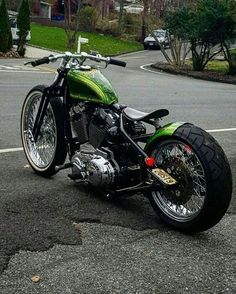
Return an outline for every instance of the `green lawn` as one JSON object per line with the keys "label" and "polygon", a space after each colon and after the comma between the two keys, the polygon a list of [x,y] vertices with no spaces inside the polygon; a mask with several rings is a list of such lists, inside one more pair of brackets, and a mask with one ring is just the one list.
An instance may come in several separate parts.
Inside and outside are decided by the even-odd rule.
{"label": "green lawn", "polygon": [[[135,51],[142,50],[141,44],[137,42],[124,41],[114,37],[91,33],[81,32],[81,37],[88,38],[90,43],[82,45],[82,51],[88,52],[91,50],[98,51],[99,53],[107,56],[116,55],[123,53]],[[66,34],[64,29],[53,27],[49,27],[33,23],[31,25],[31,35],[32,35],[30,44],[35,45],[42,47],[56,50],[61,51],[69,51],[76,52],[76,45],[71,51],[67,47],[67,41]]]}
{"label": "green lawn", "polygon": [[232,49],[231,50],[235,55],[236,53],[236,48]]}
{"label": "green lawn", "polygon": [[218,72],[221,72],[226,73],[228,69],[228,63],[226,61],[212,60],[214,61],[209,61],[206,67],[206,69]]}
{"label": "green lawn", "polygon": [[[226,61],[218,60],[213,60],[208,62],[205,68],[206,70],[210,70],[213,71],[226,73],[228,69],[228,63]],[[190,59],[186,61],[187,66],[188,65],[191,65],[192,68],[192,60]]]}

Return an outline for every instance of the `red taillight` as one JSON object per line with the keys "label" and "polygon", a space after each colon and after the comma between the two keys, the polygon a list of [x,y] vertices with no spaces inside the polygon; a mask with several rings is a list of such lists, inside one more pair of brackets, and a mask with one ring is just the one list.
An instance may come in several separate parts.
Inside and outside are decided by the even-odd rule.
{"label": "red taillight", "polygon": [[155,163],[155,159],[152,157],[147,157],[145,160],[146,165],[149,167],[153,167]]}

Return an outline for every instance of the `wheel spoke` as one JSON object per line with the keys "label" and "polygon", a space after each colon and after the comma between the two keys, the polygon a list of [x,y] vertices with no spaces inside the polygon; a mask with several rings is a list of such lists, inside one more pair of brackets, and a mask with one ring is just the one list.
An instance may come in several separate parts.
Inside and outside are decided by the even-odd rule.
{"label": "wheel spoke", "polygon": [[174,187],[170,190],[153,191],[152,194],[155,201],[161,210],[170,217],[176,220],[184,222],[193,218],[201,211],[205,200],[207,188],[206,185],[206,180],[204,170],[199,159],[192,149],[183,143],[176,140],[176,141],[166,143],[152,154],[156,159],[156,164],[160,165],[168,172],[170,172],[177,181],[176,187]]}
{"label": "wheel spoke", "polygon": [[53,160],[56,146],[56,124],[55,119],[51,105],[49,104],[44,118],[42,124],[39,134],[38,139],[36,143],[34,142],[32,132],[39,107],[40,101],[43,93],[36,92],[38,93],[33,93],[31,97],[29,97],[28,102],[25,109],[24,118],[24,123],[23,127],[24,129],[24,136],[26,151],[29,155],[30,159],[32,160],[34,165],[35,165],[39,168],[46,168],[51,162]]}

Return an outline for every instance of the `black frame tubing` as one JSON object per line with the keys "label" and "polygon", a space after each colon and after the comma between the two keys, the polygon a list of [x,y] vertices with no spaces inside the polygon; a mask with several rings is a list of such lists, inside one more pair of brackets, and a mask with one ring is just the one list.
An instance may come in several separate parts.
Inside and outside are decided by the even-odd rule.
{"label": "black frame tubing", "polygon": [[50,99],[53,95],[53,89],[61,82],[64,77],[64,72],[60,71],[58,71],[58,76],[57,78],[50,86],[45,88],[40,103],[39,108],[34,124],[32,134],[33,132],[34,141],[37,142],[38,137],[40,129],[42,125],[43,119],[46,113],[46,112]]}
{"label": "black frame tubing", "polygon": [[138,144],[133,141],[133,140],[126,132],[124,128],[123,117],[123,113],[121,113],[120,118],[120,130],[122,134],[131,144],[136,151],[137,151],[145,160],[148,156]]}

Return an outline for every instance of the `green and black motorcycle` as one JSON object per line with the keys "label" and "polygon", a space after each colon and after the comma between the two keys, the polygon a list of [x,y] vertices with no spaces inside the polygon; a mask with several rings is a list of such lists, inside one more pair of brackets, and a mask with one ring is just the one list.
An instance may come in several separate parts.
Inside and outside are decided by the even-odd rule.
{"label": "green and black motorcycle", "polygon": [[[61,60],[54,82],[49,86],[39,85],[30,90],[23,104],[21,119],[21,134],[24,151],[28,161],[35,172],[44,177],[51,177],[59,171],[66,168],[70,169],[69,176],[73,181],[89,184],[97,189],[107,197],[114,197],[142,193],[149,198],[151,204],[162,220],[171,226],[185,233],[193,233],[209,229],[220,221],[229,206],[232,192],[232,179],[230,167],[223,150],[210,134],[190,123],[178,122],[170,123],[164,126],[160,125],[160,119],[170,113],[165,109],[159,109],[150,113],[142,112],[118,103],[118,98],[110,83],[98,69],[102,63],[106,66],[110,64],[126,67],[126,62],[96,54],[88,54],[84,52],[75,54],[67,53],[47,57],[27,63],[36,66]],[[146,130],[148,124],[154,129],[150,134]],[[90,65],[84,63],[90,59]]]}

